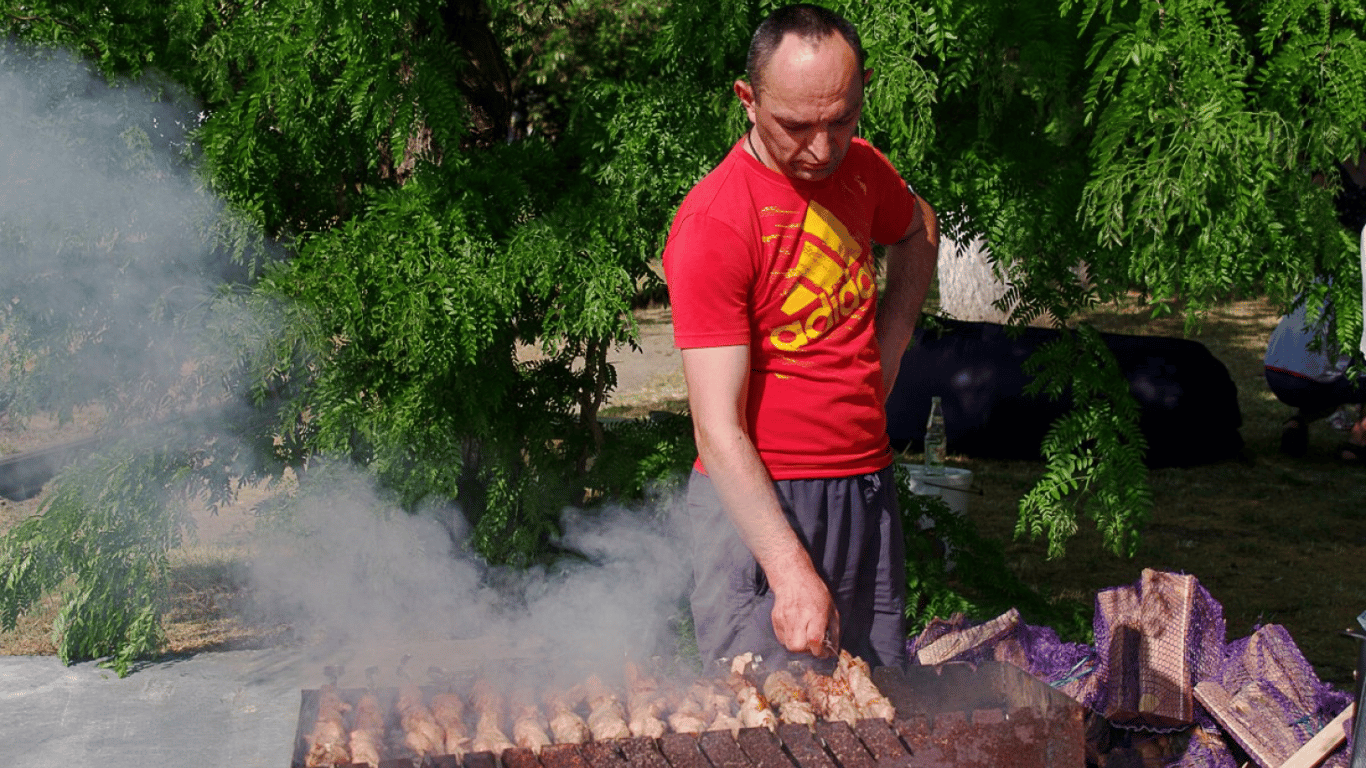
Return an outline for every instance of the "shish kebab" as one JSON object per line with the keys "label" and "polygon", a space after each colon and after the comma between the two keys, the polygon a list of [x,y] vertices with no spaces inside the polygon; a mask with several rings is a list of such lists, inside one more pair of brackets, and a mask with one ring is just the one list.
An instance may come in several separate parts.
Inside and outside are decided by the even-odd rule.
{"label": "shish kebab", "polygon": [[758,685],[758,663],[751,653],[732,658],[724,679],[704,678],[687,685],[665,678],[662,682],[632,662],[625,665],[626,705],[622,704],[615,691],[594,674],[573,690],[551,689],[542,694],[539,705],[527,686],[517,687],[508,702],[512,718],[512,739],[503,732],[504,698],[489,679],[476,679],[469,697],[476,726],[472,740],[465,726],[463,698],[453,691],[438,692],[424,703],[422,688],[410,683],[400,687],[396,707],[401,734],[395,731],[393,748],[386,755],[384,719],[372,687],[363,693],[355,708],[345,703],[334,683],[320,689],[318,717],[308,739],[307,768],[318,768],[350,762],[377,765],[381,757],[453,755],[485,751],[497,754],[516,745],[538,752],[548,744],[579,743],[642,736],[658,738],[667,732],[686,733],[759,727],[775,729],[780,722],[811,726],[819,719],[853,721],[863,718],[893,719],[896,711],[873,683],[867,663],[842,651],[834,672],[828,676],[809,670],[781,669],[768,673]]}

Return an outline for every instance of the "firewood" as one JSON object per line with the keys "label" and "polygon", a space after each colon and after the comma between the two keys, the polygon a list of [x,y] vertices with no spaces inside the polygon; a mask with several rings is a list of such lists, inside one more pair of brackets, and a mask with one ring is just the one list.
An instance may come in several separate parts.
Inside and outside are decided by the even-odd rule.
{"label": "firewood", "polygon": [[1000,639],[1020,624],[1020,615],[1017,609],[1012,608],[998,617],[985,623],[947,634],[934,641],[917,652],[917,660],[922,665],[930,666],[946,662]]}
{"label": "firewood", "polygon": [[1354,715],[1355,704],[1349,704],[1344,710],[1289,758],[1278,768],[1313,768],[1318,765],[1331,753],[1346,741],[1346,723]]}
{"label": "firewood", "polygon": [[1258,692],[1260,685],[1252,683],[1240,690],[1238,698],[1231,696],[1218,682],[1206,681],[1195,685],[1194,697],[1240,746],[1263,768],[1278,768],[1295,753],[1299,745],[1292,729],[1280,721],[1281,710],[1269,711]]}

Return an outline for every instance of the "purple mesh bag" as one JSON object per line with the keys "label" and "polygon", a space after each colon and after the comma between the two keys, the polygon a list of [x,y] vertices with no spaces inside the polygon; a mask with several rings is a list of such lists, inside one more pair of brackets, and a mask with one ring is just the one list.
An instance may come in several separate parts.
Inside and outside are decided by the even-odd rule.
{"label": "purple mesh bag", "polygon": [[1094,648],[1090,645],[1061,641],[1053,628],[1023,624],[998,644],[995,650],[995,658],[1013,663],[1089,708],[1094,708],[1096,695],[1100,691],[1095,674],[1096,656]]}
{"label": "purple mesh bag", "polygon": [[1294,717],[1285,722],[1295,725],[1306,739],[1316,733],[1351,703],[1351,695],[1319,680],[1311,665],[1297,647],[1288,631],[1281,625],[1272,624],[1258,627],[1251,636],[1230,643],[1222,672],[1223,686],[1232,692],[1258,679],[1273,687],[1279,696],[1295,708]]}
{"label": "purple mesh bag", "polygon": [[1208,728],[1198,725],[1192,731],[1191,738],[1182,756],[1175,761],[1168,764],[1172,768],[1239,768],[1239,763],[1232,750],[1222,737],[1217,727]]}
{"label": "purple mesh bag", "polygon": [[[1350,703],[1351,697],[1321,682],[1284,627],[1276,624],[1257,628],[1253,635],[1230,644],[1221,676],[1223,696],[1228,697],[1222,709],[1212,700],[1207,707],[1210,717],[1218,721],[1227,735],[1260,762],[1278,764],[1288,758],[1320,731]],[[1321,765],[1346,767],[1350,754],[1350,745],[1328,755]],[[1201,688],[1198,695],[1208,698]]]}
{"label": "purple mesh bag", "polygon": [[1222,608],[1192,576],[1144,569],[1137,584],[1098,592],[1094,624],[1099,685],[1096,707],[1110,722],[1121,727],[1162,732],[1179,730],[1195,723],[1194,685],[1203,680],[1221,680],[1225,642],[1225,627]]}

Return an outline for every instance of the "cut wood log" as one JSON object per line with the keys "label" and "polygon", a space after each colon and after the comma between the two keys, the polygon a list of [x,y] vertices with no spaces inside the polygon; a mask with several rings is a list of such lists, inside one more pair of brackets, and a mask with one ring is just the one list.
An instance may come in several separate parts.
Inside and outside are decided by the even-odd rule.
{"label": "cut wood log", "polygon": [[1205,681],[1195,685],[1194,694],[1195,698],[1256,763],[1264,768],[1278,768],[1297,751],[1300,745],[1293,730],[1279,719],[1282,713],[1277,709],[1273,714],[1262,702],[1266,700],[1257,693],[1257,684],[1251,684],[1240,691],[1240,697],[1234,698],[1217,682]]}
{"label": "cut wood log", "polygon": [[1346,728],[1348,720],[1354,715],[1355,704],[1349,704],[1341,713],[1307,742],[1285,762],[1278,768],[1314,768],[1346,741]]}
{"label": "cut wood log", "polygon": [[985,623],[948,634],[934,641],[917,652],[917,661],[922,665],[930,666],[950,661],[976,649],[998,640],[1016,628],[1020,622],[1020,615],[1017,609],[1011,608],[1006,613]]}
{"label": "cut wood log", "polygon": [[1097,672],[1105,682],[1106,696],[1097,709],[1112,722],[1164,730],[1194,723],[1193,685],[1200,680],[1219,680],[1225,644],[1225,628],[1221,608],[1193,576],[1144,569],[1138,584],[1102,591],[1096,597],[1096,624]]}

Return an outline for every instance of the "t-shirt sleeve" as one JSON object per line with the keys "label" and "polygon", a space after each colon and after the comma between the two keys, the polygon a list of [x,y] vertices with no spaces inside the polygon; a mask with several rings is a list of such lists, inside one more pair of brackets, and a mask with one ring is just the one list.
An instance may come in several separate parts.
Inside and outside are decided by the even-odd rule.
{"label": "t-shirt sleeve", "polygon": [[680,220],[673,229],[665,249],[663,260],[673,319],[675,344],[680,349],[748,344],[751,339],[750,301],[756,261],[740,236],[730,227],[702,214],[691,214]]}
{"label": "t-shirt sleeve", "polygon": [[869,175],[873,181],[873,192],[876,205],[871,233],[873,241],[884,245],[894,243],[902,239],[916,212],[916,198],[900,175],[882,153],[869,145],[870,154],[869,163]]}

